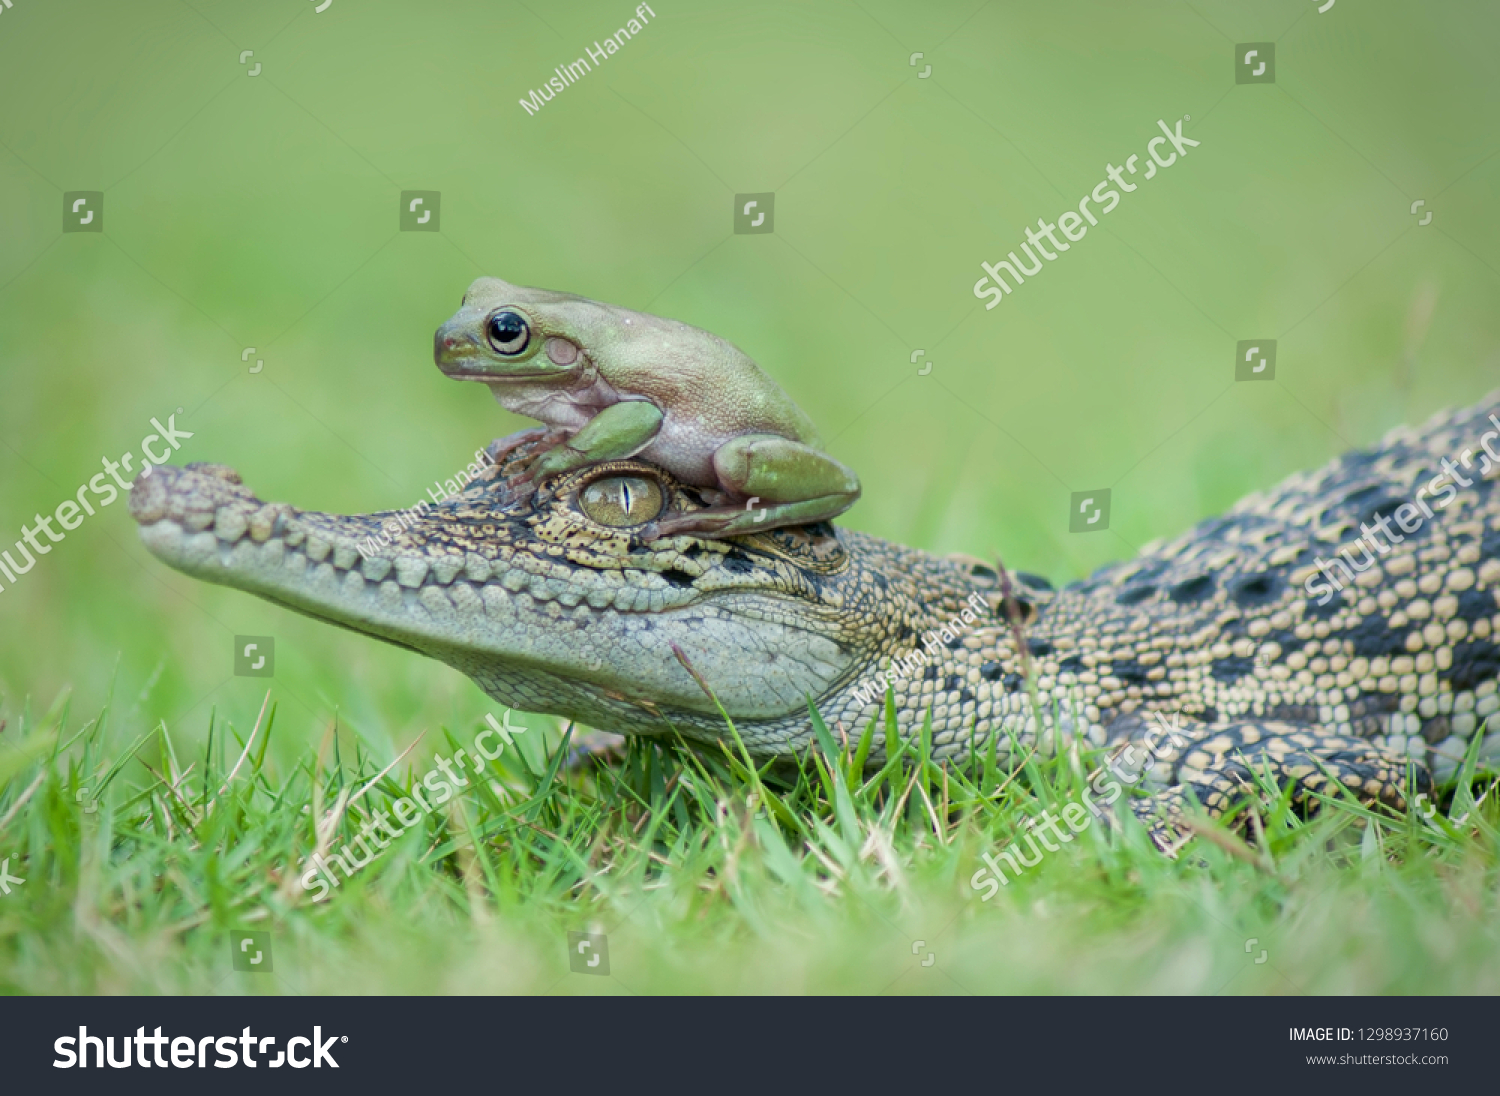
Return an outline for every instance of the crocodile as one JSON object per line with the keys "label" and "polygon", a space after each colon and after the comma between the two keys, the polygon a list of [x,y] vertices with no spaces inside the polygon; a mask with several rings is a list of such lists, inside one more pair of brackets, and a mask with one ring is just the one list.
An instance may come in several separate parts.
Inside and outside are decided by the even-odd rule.
{"label": "crocodile", "polygon": [[[1477,405],[1392,431],[1378,443],[1245,498],[1226,513],[1064,587],[967,556],[941,557],[823,522],[719,539],[639,535],[653,521],[709,507],[702,491],[643,459],[612,460],[548,479],[533,493],[510,484],[528,466],[528,447],[491,447],[499,457],[456,496],[411,510],[340,516],[260,500],[224,465],[161,466],[135,480],[128,505],[148,550],[173,568],[449,663],[500,703],[613,731],[711,744],[728,741],[727,715],[756,762],[800,753],[816,741],[808,704],[831,726],[856,736],[891,703],[905,735],[930,718],[932,756],[961,763],[983,748],[1004,759],[1067,742],[1129,750],[1168,723],[1177,729],[1138,763],[1142,794],[1129,799],[1161,845],[1176,839],[1188,809],[1221,816],[1244,797],[1257,774],[1271,776],[1309,809],[1342,786],[1363,802],[1402,811],[1436,779],[1450,779],[1471,742],[1487,761],[1500,760],[1500,390]],[[869,762],[884,761],[884,736],[876,735]]]}

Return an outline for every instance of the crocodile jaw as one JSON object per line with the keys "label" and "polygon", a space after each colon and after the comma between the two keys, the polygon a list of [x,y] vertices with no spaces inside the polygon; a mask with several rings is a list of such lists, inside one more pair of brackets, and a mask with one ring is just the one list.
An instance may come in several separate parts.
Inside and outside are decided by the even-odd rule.
{"label": "crocodile jaw", "polygon": [[[735,720],[779,722],[805,715],[806,698],[821,696],[852,672],[855,654],[831,638],[827,625],[838,606],[819,607],[758,585],[754,576],[716,585],[706,569],[684,587],[681,571],[580,565],[530,537],[538,523],[532,506],[510,502],[500,479],[425,511],[387,545],[372,540],[395,515],[330,515],[259,500],[224,466],[194,465],[184,469],[161,465],[134,483],[129,505],[147,548],[163,562],[195,578],[244,590],[300,612],[435,657],[466,673],[496,700],[526,710],[551,712],[615,730],[654,734],[674,727],[693,737],[718,738],[723,719],[672,650],[679,647]],[[696,541],[712,556],[722,545]],[[617,544],[599,558],[619,560]],[[678,556],[669,546],[646,555]]]}

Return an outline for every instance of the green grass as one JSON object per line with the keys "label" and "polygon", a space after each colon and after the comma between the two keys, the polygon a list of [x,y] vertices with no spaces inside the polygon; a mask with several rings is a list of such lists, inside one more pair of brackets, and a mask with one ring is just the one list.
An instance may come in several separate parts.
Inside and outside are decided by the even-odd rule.
{"label": "green grass", "polygon": [[[127,743],[109,733],[109,709],[80,722],[64,697],[40,718],[23,711],[7,723],[0,753],[0,845],[25,883],[0,900],[0,987],[11,993],[588,993],[833,991],[879,993],[1083,992],[1264,993],[1494,993],[1500,984],[1495,883],[1500,824],[1491,782],[1468,773],[1443,800],[1462,821],[1381,814],[1335,799],[1307,822],[1262,788],[1249,844],[1212,826],[1175,862],[1159,854],[1137,823],[1088,827],[986,901],[968,884],[983,852],[1005,848],[1042,809],[1077,796],[1099,756],[1068,745],[1057,755],[1027,754],[1017,770],[980,755],[969,766],[937,766],[928,757],[924,729],[873,724],[847,739],[815,718],[820,748],[790,764],[750,767],[727,728],[721,752],[634,739],[620,759],[563,766],[569,733],[523,734],[478,779],[318,903],[298,885],[295,867],[318,843],[337,848],[431,767],[409,758],[354,799],[393,759],[347,724],[277,763],[275,706],[270,694],[254,728],[215,723],[194,753],[164,724]],[[569,973],[567,931],[606,932],[612,972],[607,979]],[[228,936],[235,928],[272,932],[272,976],[233,971]],[[877,739],[895,743],[896,758],[874,773],[860,763]],[[452,757],[482,726],[445,731],[438,751]]]}

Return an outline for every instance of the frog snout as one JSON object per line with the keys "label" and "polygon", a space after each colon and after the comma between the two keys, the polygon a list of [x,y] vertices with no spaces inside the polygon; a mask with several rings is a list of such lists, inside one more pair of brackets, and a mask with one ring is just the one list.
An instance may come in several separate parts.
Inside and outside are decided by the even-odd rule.
{"label": "frog snout", "polygon": [[449,322],[438,328],[434,337],[434,360],[439,367],[460,363],[472,355],[475,345],[473,338],[467,331]]}

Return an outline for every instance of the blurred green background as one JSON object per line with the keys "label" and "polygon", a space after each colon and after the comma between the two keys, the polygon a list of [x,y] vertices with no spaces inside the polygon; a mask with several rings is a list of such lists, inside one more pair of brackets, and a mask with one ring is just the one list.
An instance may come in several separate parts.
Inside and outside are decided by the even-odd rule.
{"label": "blurred green background", "polygon": [[[120,3],[17,0],[0,17],[0,547],[149,433],[152,415],[194,432],[176,459],[228,462],[261,497],[344,512],[409,506],[489,439],[521,427],[479,387],[444,380],[430,362],[431,333],[484,273],[680,318],[731,339],[764,366],[818,422],[831,452],[860,472],[866,493],[845,524],[936,551],[965,551],[1067,581],[1397,425],[1479,397],[1496,383],[1500,239],[1496,64],[1500,19],[1494,5],[1292,0],[1143,3],[725,3],[660,0],[641,35],[531,117],[517,101],[632,15],[627,2],[361,2],[154,0]],[[234,634],[275,636],[278,751],[302,752],[336,713],[392,755],[423,727],[473,725],[491,705],[456,671],[169,571],[140,548],[122,500],[86,521],[0,597],[0,715],[75,689],[75,712],[97,713],[114,683],[114,736],[166,722],[177,735],[202,736],[211,710],[248,728],[268,682],[232,676]],[[1040,216],[1053,219],[1181,115],[1198,146],[1126,200],[1067,254],[989,313],[971,292],[982,260],[999,260]],[[1112,529],[1069,535],[1070,491],[1112,487]],[[1275,381],[1234,383],[1235,342],[1278,339]],[[397,231],[402,189],[441,191],[440,233]],[[104,232],[62,233],[64,191],[104,191]],[[1236,85],[1236,43],[1275,41],[1275,85]],[[774,233],[734,235],[734,194],[775,192]]]}

